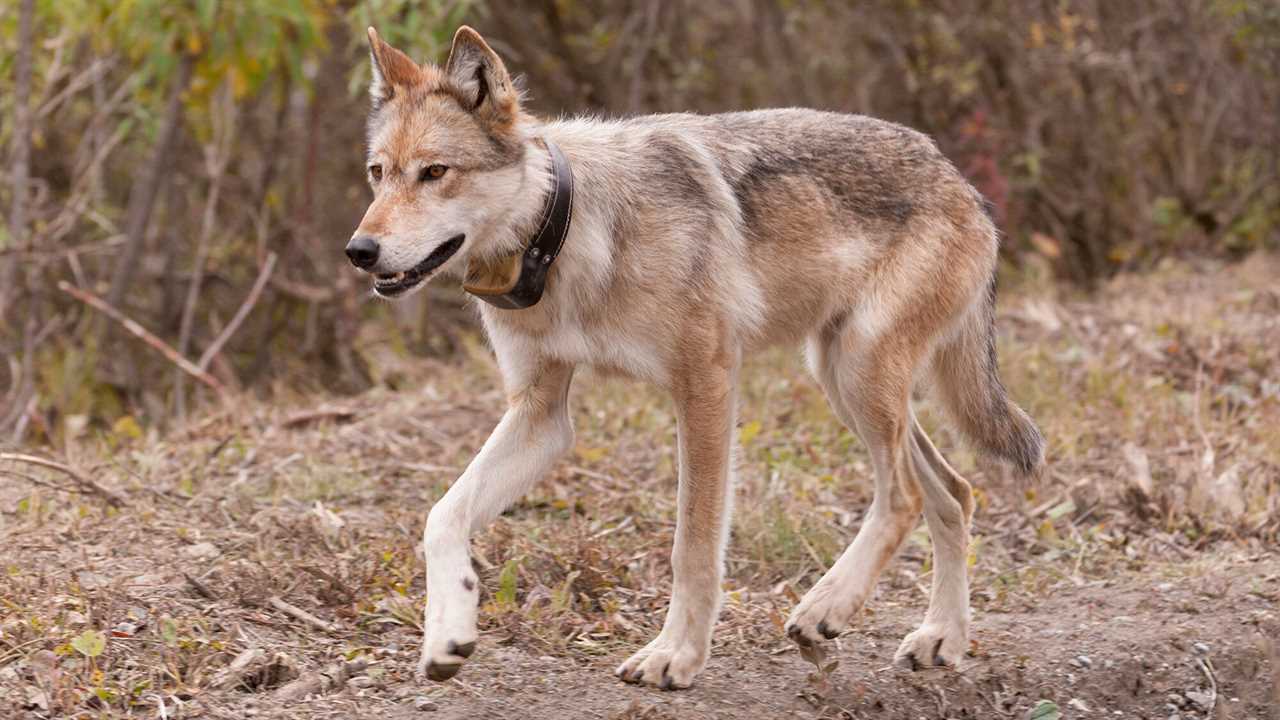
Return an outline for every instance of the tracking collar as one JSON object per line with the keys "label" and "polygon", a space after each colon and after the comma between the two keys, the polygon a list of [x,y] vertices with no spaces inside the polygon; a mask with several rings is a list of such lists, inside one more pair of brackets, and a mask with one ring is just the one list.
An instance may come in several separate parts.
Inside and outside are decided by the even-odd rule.
{"label": "tracking collar", "polygon": [[569,163],[559,148],[548,140],[543,140],[551,159],[553,176],[553,185],[545,200],[539,223],[539,228],[522,253],[515,253],[491,262],[470,259],[463,287],[467,292],[499,308],[508,309],[528,308],[538,303],[543,293],[549,269],[559,253],[569,231],[573,213],[574,179]]}

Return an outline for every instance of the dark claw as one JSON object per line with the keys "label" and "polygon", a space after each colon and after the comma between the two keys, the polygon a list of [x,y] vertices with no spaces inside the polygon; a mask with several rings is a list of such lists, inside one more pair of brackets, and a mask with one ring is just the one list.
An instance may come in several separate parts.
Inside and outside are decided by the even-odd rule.
{"label": "dark claw", "polygon": [[946,666],[946,661],[940,656],[943,640],[940,638],[935,646],[933,654],[934,656],[934,664],[937,666]]}
{"label": "dark claw", "polygon": [[442,681],[447,680],[453,677],[457,674],[461,667],[460,663],[445,664],[429,663],[427,669],[427,677],[434,681]]}
{"label": "dark claw", "polygon": [[661,690],[673,690],[673,682],[672,678],[668,675],[664,674],[661,682],[659,686]]}
{"label": "dark claw", "polygon": [[921,665],[914,653],[912,653],[907,655],[907,659],[909,660],[910,664],[910,669],[915,672],[921,669]]}
{"label": "dark claw", "polygon": [[459,656],[464,658],[468,658],[473,654],[476,645],[475,641],[469,642],[459,645],[453,641],[449,641],[446,649],[449,654]]}
{"label": "dark claw", "polygon": [[787,631],[788,636],[797,644],[803,647],[808,647],[812,645],[812,641],[805,636],[798,625],[795,625],[790,628]]}
{"label": "dark claw", "polygon": [[817,630],[821,635],[827,639],[834,639],[839,635],[839,631],[830,629],[824,620],[818,623]]}

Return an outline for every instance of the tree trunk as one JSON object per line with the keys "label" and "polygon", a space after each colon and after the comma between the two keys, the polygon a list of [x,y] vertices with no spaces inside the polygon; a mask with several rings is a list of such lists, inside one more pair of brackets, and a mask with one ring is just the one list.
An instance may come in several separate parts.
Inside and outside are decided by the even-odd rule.
{"label": "tree trunk", "polygon": [[[23,0],[20,7],[17,55],[15,59],[15,112],[12,159],[11,207],[8,225],[8,247],[13,248],[26,243],[27,208],[31,145],[31,123],[32,113],[30,105],[32,63],[34,0]],[[18,258],[14,253],[7,257],[0,256],[0,326],[5,326],[5,318],[17,294],[16,281]]]}
{"label": "tree trunk", "polygon": [[183,54],[176,75],[173,79],[161,128],[150,160],[144,172],[131,188],[125,228],[126,244],[117,264],[107,300],[110,305],[121,307],[124,294],[132,280],[143,250],[147,227],[162,183],[172,163],[171,153],[182,119],[182,97],[191,79],[195,56]]}

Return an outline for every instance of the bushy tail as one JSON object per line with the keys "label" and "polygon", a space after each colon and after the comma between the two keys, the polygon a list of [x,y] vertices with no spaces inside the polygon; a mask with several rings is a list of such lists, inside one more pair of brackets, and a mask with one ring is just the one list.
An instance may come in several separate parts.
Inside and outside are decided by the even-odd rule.
{"label": "bushy tail", "polygon": [[937,348],[934,359],[937,393],[954,421],[980,452],[1008,463],[1025,476],[1037,474],[1044,460],[1044,440],[1033,420],[1009,398],[998,373],[994,321],[995,283],[993,278],[989,286],[987,302],[976,306],[954,337]]}

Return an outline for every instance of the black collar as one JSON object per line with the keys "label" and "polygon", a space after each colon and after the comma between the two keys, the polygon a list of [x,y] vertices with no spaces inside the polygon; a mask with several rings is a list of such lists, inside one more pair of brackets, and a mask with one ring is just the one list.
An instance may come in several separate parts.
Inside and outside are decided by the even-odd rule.
{"label": "black collar", "polygon": [[570,165],[558,146],[548,140],[542,140],[551,158],[553,185],[545,198],[536,233],[528,243],[524,251],[507,257],[491,265],[482,265],[474,262],[469,265],[464,287],[468,292],[497,307],[505,309],[518,309],[530,307],[539,302],[544,290],[548,271],[558,255],[569,232],[573,214],[574,180]]}

